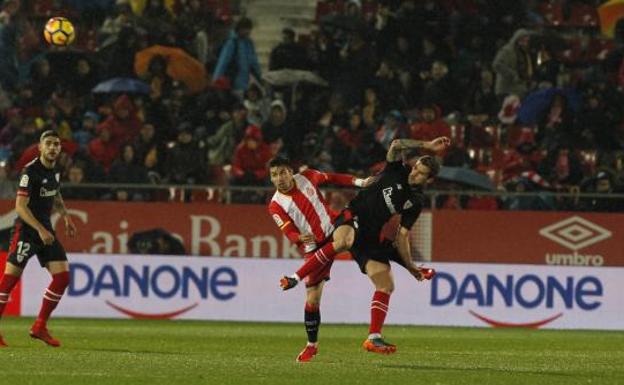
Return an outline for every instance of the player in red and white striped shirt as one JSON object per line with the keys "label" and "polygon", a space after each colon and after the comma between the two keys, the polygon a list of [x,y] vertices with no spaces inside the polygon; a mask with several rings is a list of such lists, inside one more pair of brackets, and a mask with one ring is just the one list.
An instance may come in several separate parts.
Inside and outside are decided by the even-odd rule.
{"label": "player in red and white striped shirt", "polygon": [[[332,235],[339,214],[330,209],[318,186],[322,184],[329,183],[344,186],[355,186],[364,187],[373,182],[373,178],[361,179],[345,174],[325,173],[310,169],[294,174],[287,158],[277,157],[270,162],[270,177],[277,190],[269,204],[269,211],[275,222],[290,241],[296,244],[308,259],[315,253],[321,253],[329,248],[335,253],[346,250],[346,246],[339,242],[333,242]],[[318,331],[320,324],[320,313],[319,306],[324,282],[329,279],[331,263],[327,263],[323,269],[310,274],[306,276],[306,285],[307,291],[304,318],[306,330],[308,337],[308,343],[302,352],[297,356],[297,362],[308,362],[317,354],[317,345]]]}

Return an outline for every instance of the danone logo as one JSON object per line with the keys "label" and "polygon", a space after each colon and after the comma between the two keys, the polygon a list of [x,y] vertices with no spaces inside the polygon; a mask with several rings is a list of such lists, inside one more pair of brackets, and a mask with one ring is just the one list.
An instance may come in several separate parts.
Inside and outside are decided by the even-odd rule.
{"label": "danone logo", "polygon": [[[511,274],[501,275],[493,274],[479,275],[471,273],[459,277],[446,272],[439,272],[432,281],[431,292],[431,305],[437,307],[453,306],[468,307],[470,314],[494,327],[522,327],[537,328],[553,321],[563,316],[563,310],[569,310],[576,309],[584,311],[592,311],[602,306],[603,287],[602,283],[597,277],[588,275],[580,277],[571,276],[561,277],[549,275],[545,277],[534,274]],[[546,316],[532,321],[519,323],[507,320],[496,320],[490,317],[486,317],[481,310],[497,310],[499,314],[501,308],[520,308],[528,311],[537,310]]]}
{"label": "danone logo", "polygon": [[[196,301],[187,301],[191,298],[204,300],[211,298],[220,301],[226,301],[232,299],[236,294],[235,290],[238,285],[238,277],[235,271],[229,267],[219,267],[212,269],[205,267],[177,266],[165,264],[161,265],[142,265],[142,266],[107,264],[97,267],[82,263],[74,263],[70,264],[71,283],[67,292],[70,297],[105,297],[104,302],[115,310],[133,318],[146,319],[164,319],[173,318],[189,311],[200,304]],[[158,312],[146,312],[121,306],[117,300],[133,303],[141,303],[150,298],[159,300]],[[163,305],[171,302],[180,303],[188,302],[184,305],[161,312]]]}
{"label": "danone logo", "polygon": [[600,266],[604,264],[604,257],[601,255],[581,254],[577,251],[611,237],[612,233],[608,230],[579,216],[574,216],[569,218],[555,223],[539,230],[539,234],[568,249],[572,250],[573,254],[559,253],[546,253],[546,263],[553,265],[589,265]]}

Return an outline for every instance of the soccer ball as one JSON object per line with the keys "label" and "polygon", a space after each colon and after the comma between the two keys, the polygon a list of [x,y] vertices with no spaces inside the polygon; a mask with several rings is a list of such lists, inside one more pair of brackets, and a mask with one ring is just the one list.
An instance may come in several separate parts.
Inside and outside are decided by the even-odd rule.
{"label": "soccer ball", "polygon": [[45,39],[49,44],[57,46],[69,46],[75,39],[75,33],[73,25],[69,20],[63,17],[52,17],[46,23],[43,34]]}

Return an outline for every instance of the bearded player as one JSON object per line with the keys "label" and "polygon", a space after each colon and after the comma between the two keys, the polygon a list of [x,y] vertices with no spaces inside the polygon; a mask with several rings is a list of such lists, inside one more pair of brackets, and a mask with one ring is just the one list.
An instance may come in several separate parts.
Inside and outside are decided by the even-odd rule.
{"label": "bearded player", "polygon": [[[60,170],[56,168],[56,161],[61,151],[60,139],[56,131],[48,130],[41,134],[39,144],[40,155],[24,167],[20,177],[15,207],[18,215],[11,233],[8,257],[3,277],[0,281],[0,317],[9,299],[10,293],[19,280],[23,270],[31,257],[36,254],[41,265],[49,271],[52,280],[44,294],[40,311],[36,320],[30,330],[30,336],[54,347],[60,346],[60,341],[51,336],[47,328],[47,321],[61,299],[70,280],[67,256],[63,247],[56,237],[50,219],[53,208],[63,217],[68,236],[74,237],[77,229],[69,216],[60,193]],[[0,335],[0,347],[7,345]]]}
{"label": "bearded player", "polygon": [[[394,353],[397,346],[387,343],[382,337],[381,332],[389,307],[390,296],[394,289],[394,281],[390,267],[390,261],[397,262],[407,269],[417,280],[431,279],[435,273],[432,269],[426,269],[419,267],[413,262],[409,240],[409,232],[422,211],[424,198],[423,188],[433,181],[441,166],[433,156],[421,156],[411,165],[403,162],[403,151],[423,149],[435,152],[444,151],[450,144],[450,140],[444,136],[428,142],[406,139],[394,140],[387,153],[386,166],[372,186],[358,193],[341,215],[348,220],[334,231],[334,237],[343,240],[340,250],[349,249],[362,272],[368,276],[376,290],[371,301],[371,320],[368,337],[362,345],[368,351],[386,354]],[[336,253],[321,249],[305,262],[303,266],[292,276],[284,276],[280,282],[282,289],[287,290],[295,286],[309,274],[314,274],[332,263]],[[394,242],[382,240],[380,236],[383,227],[394,214],[401,214],[400,225]]]}

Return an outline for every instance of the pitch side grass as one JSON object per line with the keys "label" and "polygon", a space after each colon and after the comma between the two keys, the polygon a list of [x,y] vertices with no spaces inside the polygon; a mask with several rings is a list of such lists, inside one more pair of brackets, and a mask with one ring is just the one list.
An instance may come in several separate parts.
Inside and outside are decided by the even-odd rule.
{"label": "pitch side grass", "polygon": [[390,357],[364,352],[360,346],[367,333],[366,325],[321,325],[319,354],[312,363],[296,364],[295,357],[305,344],[305,333],[301,324],[280,324],[223,322],[57,319],[50,322],[49,329],[64,345],[60,348],[52,348],[28,337],[28,331],[33,319],[7,318],[0,323],[0,329],[10,347],[0,350],[2,369],[0,385],[139,384],[207,384],[326,385],[369,384],[400,385],[423,384],[431,385],[494,384],[517,385],[558,384],[624,384],[624,332],[566,331],[387,326],[383,331],[389,341],[397,344],[398,352]]}

